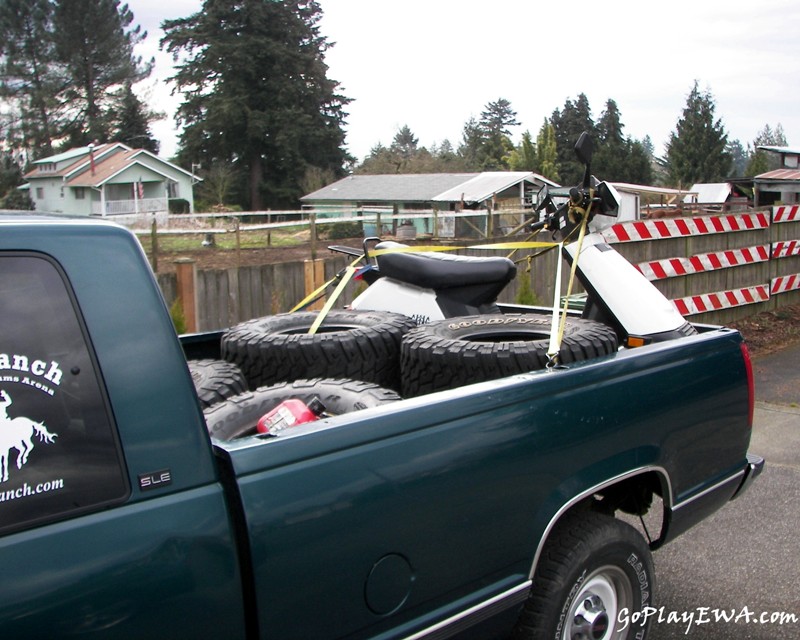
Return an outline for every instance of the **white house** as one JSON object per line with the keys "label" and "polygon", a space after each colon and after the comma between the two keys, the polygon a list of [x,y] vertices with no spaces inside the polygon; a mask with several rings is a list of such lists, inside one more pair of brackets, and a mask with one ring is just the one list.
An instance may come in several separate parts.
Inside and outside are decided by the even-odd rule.
{"label": "white house", "polygon": [[200,180],[190,172],[143,149],[133,149],[120,142],[72,149],[34,162],[35,168],[25,175],[30,197],[39,211],[80,215],[108,216],[112,215],[167,212],[169,200],[183,200],[189,213],[194,211],[193,186]]}

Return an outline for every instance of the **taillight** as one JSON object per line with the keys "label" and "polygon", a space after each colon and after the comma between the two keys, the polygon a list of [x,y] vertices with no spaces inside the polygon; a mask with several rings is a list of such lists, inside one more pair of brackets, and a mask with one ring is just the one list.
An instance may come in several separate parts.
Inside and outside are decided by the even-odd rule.
{"label": "taillight", "polygon": [[754,416],[755,390],[753,367],[751,357],[748,349],[745,343],[743,341],[740,346],[745,366],[747,379],[748,395],[748,426],[752,428]]}

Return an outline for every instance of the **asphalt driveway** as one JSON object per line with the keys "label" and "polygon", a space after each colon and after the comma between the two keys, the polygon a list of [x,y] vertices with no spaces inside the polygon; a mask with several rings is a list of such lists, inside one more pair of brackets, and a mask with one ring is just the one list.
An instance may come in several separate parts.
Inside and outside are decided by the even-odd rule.
{"label": "asphalt driveway", "polygon": [[757,404],[750,450],[767,459],[765,470],[745,494],[655,554],[658,604],[662,607],[661,621],[651,627],[651,640],[689,639],[694,640],[739,638],[765,640],[800,638],[800,344],[754,361]]}

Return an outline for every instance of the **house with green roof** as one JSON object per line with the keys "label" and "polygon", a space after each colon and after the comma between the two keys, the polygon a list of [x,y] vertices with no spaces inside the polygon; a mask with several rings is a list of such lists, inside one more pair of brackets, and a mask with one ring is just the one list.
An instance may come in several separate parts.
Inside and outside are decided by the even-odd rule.
{"label": "house with green roof", "polygon": [[189,213],[194,212],[193,187],[200,179],[190,172],[143,149],[133,149],[120,142],[76,148],[35,161],[33,169],[24,176],[30,197],[38,211],[79,215],[109,216],[163,213],[169,212],[170,204]]}

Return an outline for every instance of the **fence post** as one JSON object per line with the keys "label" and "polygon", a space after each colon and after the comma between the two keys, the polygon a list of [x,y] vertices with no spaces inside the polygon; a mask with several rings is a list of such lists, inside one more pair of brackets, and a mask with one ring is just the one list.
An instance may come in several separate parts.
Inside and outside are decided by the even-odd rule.
{"label": "fence post", "polygon": [[312,211],[309,216],[310,244],[310,250],[311,260],[316,262],[317,256],[317,240],[316,217],[316,213]]}
{"label": "fence post", "polygon": [[[324,284],[325,280],[325,273],[324,271],[325,263],[324,259],[312,259],[310,260],[304,260],[304,280],[305,296],[307,296]],[[309,306],[306,310],[320,310],[324,305],[325,299],[324,297],[313,304]]]}
{"label": "fence post", "polygon": [[157,228],[157,223],[155,217],[152,222],[151,229],[151,264],[153,272],[157,274],[158,268],[158,251]]}
{"label": "fence post", "polygon": [[180,302],[186,324],[186,332],[191,333],[198,332],[198,321],[196,287],[196,262],[190,258],[181,258],[174,261],[176,268],[177,292],[177,297]]}
{"label": "fence post", "polygon": [[240,224],[240,218],[236,216],[235,221],[235,244],[236,252],[237,266],[241,266],[241,247]]}

